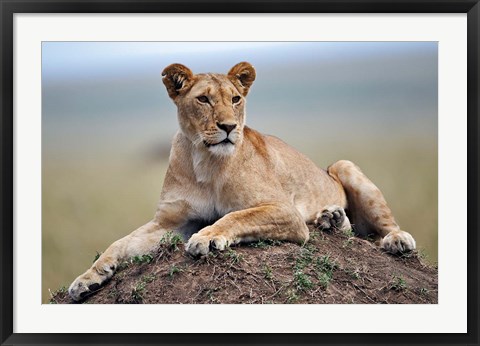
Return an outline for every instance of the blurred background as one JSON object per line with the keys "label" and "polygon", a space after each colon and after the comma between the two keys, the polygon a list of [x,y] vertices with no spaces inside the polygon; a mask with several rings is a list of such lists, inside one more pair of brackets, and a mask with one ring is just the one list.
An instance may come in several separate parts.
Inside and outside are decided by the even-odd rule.
{"label": "blurred background", "polygon": [[225,73],[239,61],[248,61],[256,67],[257,77],[248,97],[247,124],[261,132],[276,135],[308,156],[321,167],[325,168],[338,159],[354,160],[383,192],[401,228],[412,233],[420,249],[433,264],[437,259],[437,42],[81,42],[43,42],[42,51],[42,302],[47,303],[50,292],[68,284],[91,265],[97,252],[103,252],[108,245],[150,220],[154,214],[167,166],[171,139],[177,130],[176,109],[168,97],[161,79],[161,70],[175,61],[190,67],[194,73],[209,72]]}

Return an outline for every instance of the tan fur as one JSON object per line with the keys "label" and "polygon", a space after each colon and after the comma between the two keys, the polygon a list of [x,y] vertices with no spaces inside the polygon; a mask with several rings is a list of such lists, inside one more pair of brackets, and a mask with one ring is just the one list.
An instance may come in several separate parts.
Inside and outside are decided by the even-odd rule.
{"label": "tan fur", "polygon": [[339,161],[329,167],[328,172],[318,168],[305,156],[275,137],[264,135],[245,126],[245,99],[256,76],[254,68],[249,63],[243,62],[234,66],[227,74],[194,74],[185,66],[178,64],[169,65],[162,73],[167,92],[178,108],[179,131],[173,140],[169,164],[155,217],[152,221],[112,244],[87,272],[78,277],[69,288],[70,296],[77,301],[92,292],[112,276],[119,263],[124,259],[153,251],[166,231],[181,233],[187,240],[186,251],[193,255],[206,255],[212,247],[221,250],[233,244],[267,238],[303,243],[310,237],[306,223],[314,222],[321,228],[336,228],[345,230],[351,228],[350,221],[345,212],[346,207],[355,225],[355,231],[364,234],[374,232],[383,238],[382,247],[393,252],[412,250],[416,244],[409,234],[400,230],[379,189],[350,161]]}

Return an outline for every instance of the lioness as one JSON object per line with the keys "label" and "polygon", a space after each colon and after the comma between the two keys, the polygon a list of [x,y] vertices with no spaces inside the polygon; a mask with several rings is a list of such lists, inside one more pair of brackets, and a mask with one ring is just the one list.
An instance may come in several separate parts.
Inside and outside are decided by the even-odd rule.
{"label": "lioness", "polygon": [[343,160],[329,166],[327,171],[317,168],[314,163],[276,137],[264,135],[246,126],[245,99],[256,77],[255,67],[245,61],[233,66],[227,74],[193,74],[190,69],[180,64],[173,64],[165,68],[162,75],[169,96],[177,106],[180,130],[174,137],[167,171],[157,210],[153,220],[112,244],[85,273],[76,278],[69,288],[69,294],[75,300],[79,300],[99,288],[113,274],[121,260],[153,251],[166,231],[180,232],[187,240],[186,251],[192,255],[205,255],[213,248],[221,251],[230,245],[267,238],[302,243],[310,239],[306,223],[315,222],[319,228],[346,230],[351,228],[350,218],[356,233],[363,235],[374,233],[382,238],[380,246],[393,254],[415,249],[415,242],[412,236],[399,228],[380,190],[352,162]]}

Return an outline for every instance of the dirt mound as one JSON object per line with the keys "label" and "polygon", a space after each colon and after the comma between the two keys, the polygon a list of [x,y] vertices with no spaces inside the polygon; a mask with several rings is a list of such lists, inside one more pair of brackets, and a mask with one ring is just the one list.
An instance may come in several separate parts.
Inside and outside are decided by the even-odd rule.
{"label": "dirt mound", "polygon": [[[389,255],[381,250],[370,241],[337,231],[330,233],[320,232],[311,226],[311,240],[303,246],[275,241],[262,241],[229,249],[224,252],[213,252],[199,259],[195,259],[186,254],[178,238],[170,235],[163,239],[158,251],[151,255],[137,256],[122,264],[113,278],[94,294],[87,298],[81,303],[100,304],[129,303],[159,304],[174,303],[200,304],[213,303],[251,303],[256,304],[279,303],[351,303],[406,303],[433,304],[438,302],[438,273],[436,267],[425,264],[417,252],[402,256]],[[51,303],[74,303],[64,288],[52,295]]]}

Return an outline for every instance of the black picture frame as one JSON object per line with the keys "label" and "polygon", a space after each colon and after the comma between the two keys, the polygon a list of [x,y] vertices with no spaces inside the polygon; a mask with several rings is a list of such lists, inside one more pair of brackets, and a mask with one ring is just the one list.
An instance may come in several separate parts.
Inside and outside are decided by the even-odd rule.
{"label": "black picture frame", "polygon": [[[307,344],[426,344],[479,345],[478,333],[479,323],[479,279],[478,250],[480,246],[478,234],[478,191],[479,103],[480,87],[479,27],[480,7],[479,0],[324,0],[249,0],[169,1],[155,0],[79,1],[51,0],[0,0],[1,32],[1,137],[0,182],[2,198],[0,211],[1,229],[0,235],[1,245],[1,309],[0,340],[2,345],[42,344],[46,345],[69,344],[121,345],[186,344]],[[467,13],[468,75],[468,96],[467,100],[468,124],[467,138],[468,148],[468,250],[468,286],[467,333],[463,334],[313,334],[231,334],[219,337],[207,334],[23,334],[13,333],[13,231],[13,203],[15,198],[13,188],[14,175],[13,168],[14,157],[13,76],[13,16],[17,13],[229,13],[238,11],[245,13]]]}

